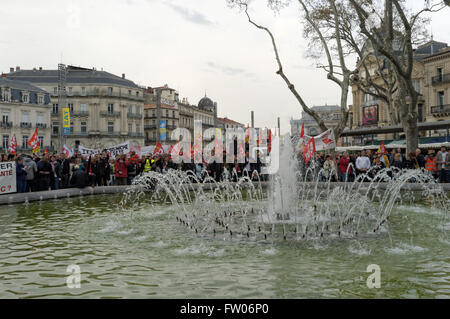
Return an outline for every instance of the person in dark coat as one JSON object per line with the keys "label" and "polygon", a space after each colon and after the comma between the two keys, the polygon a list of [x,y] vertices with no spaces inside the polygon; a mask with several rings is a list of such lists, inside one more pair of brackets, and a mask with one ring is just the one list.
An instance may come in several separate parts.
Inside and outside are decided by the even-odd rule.
{"label": "person in dark coat", "polygon": [[38,189],[41,191],[46,191],[49,189],[50,183],[50,179],[52,178],[53,170],[52,166],[49,162],[47,156],[44,155],[41,159],[37,164],[38,172]]}
{"label": "person in dark coat", "polygon": [[70,185],[73,187],[79,188],[83,188],[87,186],[89,184],[88,177],[84,170],[82,169],[77,165],[75,165],[73,170],[74,170],[70,181]]}
{"label": "person in dark coat", "polygon": [[23,164],[23,160],[22,156],[17,158],[16,167],[16,179],[17,189],[17,193],[24,193],[26,190],[26,185],[27,181],[26,179],[27,173]]}

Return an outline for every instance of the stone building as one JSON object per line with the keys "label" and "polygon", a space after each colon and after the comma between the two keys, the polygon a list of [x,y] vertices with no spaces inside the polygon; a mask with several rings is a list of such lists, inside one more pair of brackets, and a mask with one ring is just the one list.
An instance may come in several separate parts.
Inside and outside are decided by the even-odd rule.
{"label": "stone building", "polygon": [[2,139],[0,146],[0,153],[6,153],[12,138],[15,134],[18,147],[18,153],[25,152],[30,154],[31,150],[27,143],[37,128],[42,152],[46,147],[48,151],[52,151],[51,144],[50,113],[51,113],[50,98],[49,94],[42,89],[28,82],[6,79],[4,73],[0,79],[0,135]]}
{"label": "stone building", "polygon": [[[309,115],[306,112],[302,111],[302,115],[301,119],[291,119],[290,123],[291,127],[291,135],[294,136],[300,134],[302,126],[304,122],[304,134],[311,136],[316,136],[321,134],[321,130],[314,119]],[[318,113],[319,116],[323,119],[326,126],[330,128],[336,126],[341,118],[340,106],[336,105],[325,105],[321,106],[313,106],[311,109]]]}
{"label": "stone building", "polygon": [[[446,111],[445,105],[450,103],[448,97],[450,93],[449,87],[448,74],[450,71],[450,52],[446,43],[432,40],[420,46],[414,51],[414,60],[412,77],[414,86],[419,94],[417,105],[418,107],[418,122],[434,122],[441,120],[449,119],[449,110]],[[358,85],[358,81],[365,81],[365,72],[361,62],[358,62],[360,71],[358,77],[352,81],[351,85],[352,89],[353,103],[350,107],[351,129],[355,129],[375,127],[382,127],[394,125],[398,124],[399,114],[397,110],[389,111],[388,104],[383,100],[375,97],[362,91]],[[367,65],[373,81],[378,85],[386,87],[374,58],[369,57]],[[364,138],[355,142],[363,144],[372,140],[391,140],[400,138],[404,138],[404,133],[397,134],[389,133],[384,134],[376,134]],[[437,131],[422,131],[419,136],[434,136],[447,133]],[[388,74],[389,70],[387,66],[382,68],[384,74]],[[409,102],[408,96],[405,102]],[[384,61],[383,66],[388,63]],[[397,120],[391,118],[396,116]]]}
{"label": "stone building", "polygon": [[174,129],[178,127],[179,123],[178,92],[167,85],[161,87],[153,88],[149,87],[144,91],[145,101],[144,109],[145,111],[144,125],[145,133],[145,145],[155,145],[157,141],[161,141],[162,144],[172,144],[171,134]]}
{"label": "stone building", "polygon": [[[450,47],[445,47],[428,56],[423,59],[424,67],[424,86],[423,91],[426,108],[424,114],[425,121],[430,122],[450,120]],[[429,131],[427,136],[441,135],[446,136],[449,134],[448,130],[439,130],[437,131]]]}
{"label": "stone building", "polygon": [[[130,146],[140,146],[144,145],[143,111],[144,107],[144,90],[132,81],[127,79],[123,73],[121,77],[104,71],[72,66],[67,66],[66,74],[67,107],[71,110],[71,131],[62,142],[75,149],[80,145],[90,148],[100,148],[112,146],[130,140]],[[15,72],[12,68],[10,73],[5,75],[8,79],[32,82],[36,86],[49,92],[51,109],[51,145],[60,151],[59,138],[59,132],[62,128],[61,121],[61,108],[58,104],[58,70],[45,70],[41,68],[30,70],[22,70],[18,67]]]}
{"label": "stone building", "polygon": [[240,128],[245,129],[245,125],[243,124],[227,118],[227,117],[222,118],[218,117],[217,119],[218,125],[217,127],[222,129],[223,134],[225,134],[226,130],[229,129],[236,129]]}

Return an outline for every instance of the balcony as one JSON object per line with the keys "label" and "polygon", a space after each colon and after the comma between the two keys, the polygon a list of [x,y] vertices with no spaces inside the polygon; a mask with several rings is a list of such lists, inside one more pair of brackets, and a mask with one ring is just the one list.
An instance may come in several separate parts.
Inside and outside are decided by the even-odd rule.
{"label": "balcony", "polygon": [[0,122],[0,127],[3,128],[12,128],[13,124],[12,122],[5,122],[7,121],[3,122],[4,121]]}
{"label": "balcony", "polygon": [[105,117],[119,117],[121,116],[121,112],[112,112],[104,111],[100,111],[100,116]]}
{"label": "balcony", "polygon": [[[111,93],[104,90],[94,90],[90,92],[74,91],[70,92],[66,92],[68,98],[77,97],[81,97],[86,98],[90,97],[99,98],[118,98],[129,99],[135,101],[139,101],[143,102],[144,98],[143,94],[140,93],[139,97],[134,94],[129,95],[128,92],[124,93],[117,92],[113,92]],[[53,97],[58,97],[58,93],[52,92],[51,95]]]}
{"label": "balcony", "polygon": [[142,114],[132,113],[127,113],[127,116],[128,118],[141,119],[143,118],[143,115]]}
{"label": "balcony", "polygon": [[431,113],[433,116],[440,117],[450,116],[450,104],[446,104],[448,105],[443,105],[431,107]]}
{"label": "balcony", "polygon": [[47,128],[47,124],[43,123],[36,123],[36,127],[42,129],[46,129]]}
{"label": "balcony", "polygon": [[21,122],[20,125],[21,128],[32,128],[32,123],[28,122]]}
{"label": "balcony", "polygon": [[148,125],[144,125],[144,129],[156,129],[157,127],[157,125],[155,124],[150,124],[152,125],[146,124]]}
{"label": "balcony", "polygon": [[89,112],[87,111],[81,111],[77,112],[73,112],[72,116],[77,117],[87,117],[89,116]]}
{"label": "balcony", "polygon": [[144,137],[143,133],[129,132],[128,135],[130,137],[140,138]]}
{"label": "balcony", "polygon": [[448,74],[444,74],[432,77],[432,85],[436,85],[444,83],[450,83],[450,73],[446,73]]}
{"label": "balcony", "polygon": [[113,131],[115,132],[105,131],[101,131],[103,132],[99,132],[99,135],[103,136],[107,136],[120,137],[121,135],[121,133],[119,132]]}

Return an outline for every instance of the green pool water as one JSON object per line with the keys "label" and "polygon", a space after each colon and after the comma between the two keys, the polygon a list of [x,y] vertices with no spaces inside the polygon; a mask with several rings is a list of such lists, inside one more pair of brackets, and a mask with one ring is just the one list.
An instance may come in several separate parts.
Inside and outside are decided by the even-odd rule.
{"label": "green pool water", "polygon": [[[391,215],[388,232],[382,232],[379,237],[354,240],[324,240],[312,242],[272,242],[223,237],[202,237],[179,225],[175,219],[175,213],[170,206],[158,206],[142,203],[136,211],[126,212],[119,208],[120,196],[107,195],[7,206],[0,206],[0,298],[307,298],[450,298],[450,221],[444,217],[446,212],[424,206],[397,206]],[[66,282],[68,265],[79,265],[81,272],[80,288],[69,289]],[[372,263],[380,266],[381,288],[368,288],[366,282],[369,274],[366,270]]]}

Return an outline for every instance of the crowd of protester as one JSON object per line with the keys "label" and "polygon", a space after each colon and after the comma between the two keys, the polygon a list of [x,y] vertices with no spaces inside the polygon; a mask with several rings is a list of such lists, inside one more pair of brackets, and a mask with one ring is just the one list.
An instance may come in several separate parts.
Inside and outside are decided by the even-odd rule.
{"label": "crowd of protester", "polygon": [[[68,188],[79,188],[101,186],[130,185],[136,177],[146,172],[154,171],[164,174],[170,169],[176,169],[194,172],[196,178],[192,182],[203,181],[207,175],[217,181],[224,179],[236,180],[246,174],[253,180],[266,180],[267,176],[261,173],[262,165],[258,151],[256,163],[251,163],[246,151],[244,163],[238,163],[235,156],[234,163],[226,163],[226,153],[223,154],[224,158],[223,163],[213,162],[209,164],[203,163],[174,163],[168,154],[156,155],[144,155],[140,157],[134,152],[126,155],[122,154],[112,158],[105,151],[100,154],[83,157],[79,151],[70,157],[66,157],[64,153],[59,154],[27,155],[0,155],[0,161],[16,161],[16,171],[17,189],[18,193],[61,189]],[[431,149],[425,154],[420,149],[408,154],[402,153],[401,149],[393,149],[386,154],[369,150],[351,154],[346,152],[342,154],[316,153],[315,158],[305,165],[301,151],[298,156],[305,172],[311,167],[313,175],[324,181],[329,180],[333,181],[352,182],[361,174],[372,177],[385,168],[408,169],[421,169],[433,176],[436,180],[442,183],[450,182],[450,155],[444,146],[437,153]]]}
{"label": "crowd of protester", "polygon": [[[99,154],[84,156],[79,152],[75,152],[73,156],[66,157],[64,153],[59,154],[25,155],[0,155],[0,161],[16,161],[17,193],[63,189],[68,188],[81,188],[85,187],[131,185],[136,176],[152,171],[164,174],[170,169],[176,169],[194,172],[196,178],[192,178],[192,182],[203,181],[207,175],[217,181],[227,178],[237,181],[237,179],[243,176],[244,171],[261,173],[262,164],[258,153],[256,163],[250,163],[248,151],[245,157],[245,163],[240,163],[236,160],[232,163],[219,163],[215,161],[211,163],[175,163],[168,154],[154,155],[144,155],[140,157],[134,152],[118,155],[114,158],[110,157],[106,151]],[[264,178],[255,173],[251,176],[254,180]],[[237,173],[226,175],[233,170]],[[224,162],[226,162],[226,153],[224,152]]]}
{"label": "crowd of protester", "polygon": [[[320,175],[319,178],[324,181],[326,180],[346,182],[353,182],[357,176],[364,174],[369,177],[373,178],[382,170],[386,168],[392,168],[392,171],[400,171],[404,169],[419,169],[424,171],[432,176],[440,183],[450,183],[450,155],[444,146],[436,154],[436,150],[429,150],[425,153],[419,149],[408,154],[403,153],[401,149],[393,149],[389,152],[385,154],[377,151],[364,150],[359,153],[328,154],[324,153],[316,153],[315,158],[306,165],[300,160],[305,170],[312,168],[315,176]],[[303,157],[299,152],[299,158]]]}

